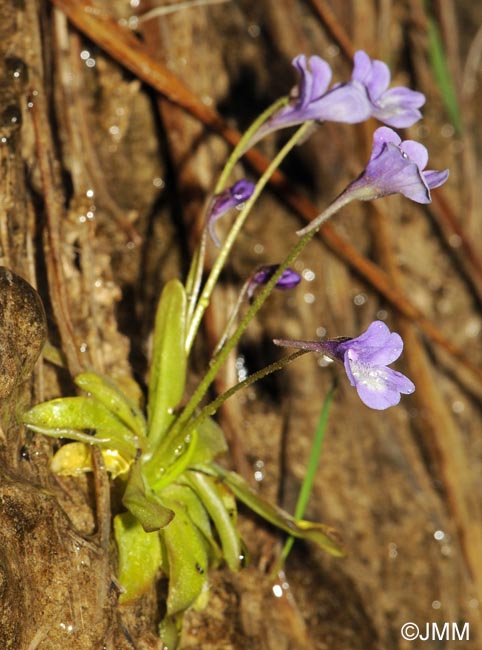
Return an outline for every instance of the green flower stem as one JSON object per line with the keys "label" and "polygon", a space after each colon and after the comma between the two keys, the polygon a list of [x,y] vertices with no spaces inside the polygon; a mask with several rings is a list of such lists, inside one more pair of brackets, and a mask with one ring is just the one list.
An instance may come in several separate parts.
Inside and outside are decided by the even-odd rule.
{"label": "green flower stem", "polygon": [[329,207],[316,217],[306,226],[295,233],[299,236],[302,237],[308,233],[313,231],[317,231],[321,226],[325,222],[334,214],[340,210],[343,207],[352,201],[357,198],[363,199],[355,194],[354,192],[350,194],[349,192],[344,191],[328,206]]}
{"label": "green flower stem", "polygon": [[231,312],[230,316],[223,333],[220,338],[213,353],[213,358],[217,355],[224,345],[224,344],[227,339],[236,320],[247,293],[251,281],[249,278],[244,284],[239,294],[235,305]]}
{"label": "green flower stem", "polygon": [[289,97],[282,97],[276,101],[271,105],[257,117],[244,133],[231,154],[221,174],[214,190],[214,194],[217,194],[223,190],[226,184],[228,178],[236,164],[246,150],[252,137],[261,126],[275,113],[289,102]]}
{"label": "green flower stem", "polygon": [[[318,422],[310,454],[308,464],[297,501],[294,515],[295,519],[302,519],[304,515],[312,490],[319,463],[329,415],[329,411],[333,398],[335,389],[335,385],[333,385],[326,396]],[[282,568],[292,548],[295,538],[291,535],[286,541],[280,556],[271,575],[273,580]]]}
{"label": "green flower stem", "polygon": [[206,248],[207,236],[207,231],[205,227],[202,232],[200,241],[194,253],[191,265],[189,271],[186,283],[187,307],[187,326],[189,327],[196,305],[201,286]]}
{"label": "green flower stem", "polygon": [[263,304],[286,268],[291,264],[305,246],[314,236],[316,231],[311,231],[301,239],[276,272],[260,292],[243,319],[233,334],[228,340],[217,356],[213,359],[208,370],[177,420],[159,446],[145,463],[146,474],[150,474],[163,465],[167,450],[183,444],[186,434],[184,429],[215,378],[218,372],[246,329],[249,324]]}
{"label": "green flower stem", "polygon": [[189,326],[185,345],[187,355],[190,351],[196,334],[205,311],[210,302],[210,298],[215,286],[233,245],[251,210],[273,173],[292,149],[304,136],[311,126],[313,122],[306,122],[300,127],[280,151],[270,164],[259,180],[252,195],[245,204],[239,215],[236,219],[214,264],[204,287]]}
{"label": "green flower stem", "polygon": [[[217,182],[213,195],[219,194],[225,187],[228,178],[236,164],[247,148],[251,139],[256,132],[271,116],[288,103],[289,97],[283,97],[276,101],[269,107],[258,117],[254,121],[243,135],[231,154]],[[188,324],[190,323],[196,302],[198,297],[204,264],[206,248],[206,229],[204,227],[200,242],[194,254],[189,271],[186,286],[186,290],[188,298]],[[187,349],[189,351],[192,344],[192,340]],[[227,245],[226,241],[223,248]],[[226,255],[223,260],[224,263]]]}
{"label": "green flower stem", "polygon": [[225,401],[240,390],[248,387],[257,381],[281,369],[300,356],[308,352],[308,350],[298,350],[298,351],[286,356],[254,373],[242,381],[233,386],[204,407],[201,410],[197,416],[192,420],[192,428],[194,429],[206,419],[216,413],[216,412]]}
{"label": "green flower stem", "polygon": [[[317,229],[313,227],[305,233],[280,265],[267,284],[261,289],[253,303],[231,337],[227,341],[217,356],[212,359],[210,366],[191,398],[174,424],[159,446],[145,463],[147,472],[152,472],[157,468],[161,467],[167,450],[183,444],[186,436],[185,428],[189,426],[189,421],[211,385],[220,369],[250,323],[266,300],[286,269],[291,265],[311,239],[315,236]],[[277,164],[281,162],[281,153],[286,150],[285,155],[294,144],[310,127],[312,123],[305,123],[295,134],[273,162],[260,180],[253,195],[248,203],[254,198],[264,178],[266,183],[269,177],[268,172],[272,173]],[[322,223],[348,202],[340,195],[317,219],[318,223]],[[245,210],[251,209],[247,203]]]}

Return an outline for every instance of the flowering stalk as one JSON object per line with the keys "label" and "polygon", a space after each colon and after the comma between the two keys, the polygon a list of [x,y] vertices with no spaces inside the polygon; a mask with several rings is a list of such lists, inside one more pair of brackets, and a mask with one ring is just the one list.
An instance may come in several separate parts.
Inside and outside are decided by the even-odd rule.
{"label": "flowering stalk", "polygon": [[[242,136],[229,158],[221,173],[214,190],[213,195],[220,194],[226,185],[226,182],[238,161],[246,150],[253,135],[271,116],[288,103],[288,97],[283,97],[277,100],[257,117]],[[207,238],[206,229],[203,229],[200,242],[194,253],[188,274],[188,279],[186,285],[188,300],[188,323],[190,322],[196,303],[199,292],[204,264]]]}
{"label": "flowering stalk", "polygon": [[[250,323],[264,303],[286,270],[294,261],[316,233],[316,229],[312,229],[305,234],[287,256],[267,283],[261,290],[232,336],[228,340],[215,358],[211,360],[210,366],[191,398],[161,444],[146,463],[146,472],[153,472],[162,465],[162,461],[166,448],[184,444],[186,436],[189,436],[189,420],[204,397],[220,369]],[[304,134],[305,127],[309,128],[310,122],[301,127],[288,143],[285,148],[293,141],[293,143]],[[335,210],[333,204],[326,209],[331,217],[345,203],[341,203]],[[255,192],[248,203],[252,201],[259,189],[258,185]],[[248,204],[242,212],[248,209]],[[264,185],[268,181],[266,177]],[[276,158],[270,167],[275,163]],[[232,230],[228,237],[231,237]]]}
{"label": "flowering stalk", "polygon": [[220,395],[214,400],[201,409],[198,415],[192,420],[191,425],[193,429],[209,417],[215,414],[225,401],[239,391],[247,387],[269,375],[281,369],[299,357],[307,353],[309,350],[299,350],[288,355],[250,375],[244,380],[236,384]]}
{"label": "flowering stalk", "polygon": [[[186,339],[186,353],[189,354],[206,308],[209,304],[211,295],[216,285],[217,281],[235,241],[251,210],[272,175],[290,151],[304,136],[311,126],[311,122],[307,122],[300,127],[280,151],[260,178],[252,194],[236,219],[217,257],[198,301],[193,315],[188,327]],[[286,266],[276,278],[276,282],[280,277]]]}
{"label": "flowering stalk", "polygon": [[243,134],[241,138],[232,152],[219,178],[214,191],[214,194],[220,193],[224,189],[227,180],[238,161],[246,150],[253,136],[258,130],[271,116],[288,103],[289,97],[282,97],[276,101],[258,116]]}
{"label": "flowering stalk", "polygon": [[[238,295],[238,298],[233,308],[223,333],[218,342],[212,356],[215,358],[227,339],[236,320],[246,296],[251,304],[255,290],[260,286],[267,283],[277,268],[277,265],[262,266],[247,279]],[[298,285],[301,280],[301,276],[291,269],[286,269],[283,275],[275,287],[279,289],[291,289]]]}

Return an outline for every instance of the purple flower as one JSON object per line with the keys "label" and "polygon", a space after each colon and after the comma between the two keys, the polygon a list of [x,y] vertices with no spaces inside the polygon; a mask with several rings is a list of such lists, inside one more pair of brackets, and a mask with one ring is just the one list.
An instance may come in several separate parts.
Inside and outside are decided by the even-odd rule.
{"label": "purple flower", "polygon": [[[246,292],[249,300],[251,300],[257,287],[261,285],[267,284],[277,270],[280,265],[267,265],[259,268],[252,276],[248,282]],[[275,284],[275,288],[285,290],[294,288],[300,283],[301,277],[298,273],[287,267],[283,272],[281,276]]]}
{"label": "purple flower", "polygon": [[355,53],[352,77],[350,82],[336,84],[329,89],[332,76],[331,68],[325,60],[317,56],[311,56],[308,60],[305,55],[299,55],[293,59],[292,64],[298,72],[300,80],[291,93],[289,104],[283,107],[263,124],[252,139],[251,145],[272,131],[300,124],[310,120],[342,122],[352,124],[362,122],[372,116],[389,125],[400,128],[411,126],[422,117],[419,109],[425,102],[425,96],[421,93],[402,87],[389,88],[391,76],[389,68],[384,62],[372,59],[362,50]]}
{"label": "purple flower", "polygon": [[387,127],[381,127],[374,132],[371,157],[364,171],[359,178],[349,185],[343,194],[361,200],[371,200],[392,194],[399,193],[414,201],[421,203],[431,203],[430,190],[443,184],[447,179],[449,174],[448,170],[440,171],[423,171],[428,161],[428,153],[426,148],[421,144],[415,141],[407,140],[402,142],[400,137],[391,129]]}
{"label": "purple flower", "polygon": [[365,86],[371,105],[371,114],[385,124],[398,128],[410,127],[422,117],[421,113],[418,109],[425,103],[425,97],[422,93],[403,87],[395,87],[388,89],[391,77],[389,68],[383,61],[373,60],[362,50],[355,52],[354,61],[354,67],[352,75],[352,82],[357,82]]}
{"label": "purple flower", "polygon": [[344,338],[334,339],[319,342],[301,341],[274,340],[275,344],[290,347],[294,347],[321,352],[344,364],[345,370],[351,385],[355,387],[361,400],[372,409],[383,410],[399,403],[401,394],[412,394],[416,387],[405,375],[386,367],[401,356],[403,348],[403,341],[397,333],[392,333],[383,321],[374,321],[365,332],[358,337],[351,339]]}
{"label": "purple flower", "polygon": [[330,217],[347,204],[354,200],[372,200],[392,194],[399,193],[418,203],[431,203],[430,190],[440,186],[447,180],[450,171],[424,171],[428,158],[427,149],[421,144],[415,141],[408,140],[402,142],[400,137],[391,129],[387,127],[381,127],[374,132],[371,157],[363,173],[354,181],[330,204],[328,208],[302,229],[297,231],[297,236],[303,236],[312,231],[317,229]]}
{"label": "purple flower", "polygon": [[207,224],[208,231],[213,242],[219,248],[221,244],[214,230],[214,225],[216,221],[232,208],[240,206],[250,198],[255,188],[255,184],[245,179],[242,179],[213,197],[208,215]]}
{"label": "purple flower", "polygon": [[313,120],[343,122],[351,124],[361,122],[369,118],[371,114],[371,106],[365,88],[363,84],[350,82],[336,85],[332,89],[328,90],[331,81],[332,73],[330,66],[325,60],[317,56],[311,56],[308,61],[305,55],[297,55],[292,62],[300,77],[299,84],[292,90],[289,104],[272,116],[258,131],[254,137],[252,144],[271,132],[283,128],[300,124],[306,121]]}

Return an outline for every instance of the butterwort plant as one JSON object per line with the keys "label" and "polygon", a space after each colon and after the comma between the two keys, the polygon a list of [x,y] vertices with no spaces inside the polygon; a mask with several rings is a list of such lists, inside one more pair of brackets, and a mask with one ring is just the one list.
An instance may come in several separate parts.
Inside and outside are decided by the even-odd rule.
{"label": "butterwort plant", "polygon": [[[431,202],[431,191],[445,182],[449,172],[426,171],[428,152],[422,144],[402,138],[389,127],[407,127],[420,120],[424,95],[404,87],[391,88],[389,67],[359,50],[350,80],[333,83],[330,65],[318,56],[297,55],[292,62],[299,78],[296,86],[262,113],[246,131],[224,166],[204,214],[204,226],[185,281],[172,279],[162,288],[153,329],[153,346],[145,386],[123,383],[124,387],[88,368],[74,379],[80,394],[55,399],[35,406],[23,416],[26,426],[36,433],[71,441],[61,446],[52,459],[51,470],[62,475],[77,475],[93,470],[91,448],[96,445],[121,497],[122,509],[112,514],[118,562],[119,602],[128,603],[142,597],[161,575],[169,582],[164,616],[158,628],[165,648],[172,650],[178,642],[185,610],[206,605],[209,597],[209,570],[223,563],[235,572],[243,566],[246,554],[237,527],[237,502],[241,502],[288,535],[310,541],[336,557],[344,553],[338,533],[325,525],[295,517],[261,498],[241,476],[217,463],[218,458],[229,451],[224,433],[214,418],[217,410],[232,395],[310,351],[323,353],[343,365],[349,382],[367,407],[380,411],[393,406],[416,389],[410,379],[388,366],[398,359],[404,346],[401,337],[376,320],[362,334],[315,341],[288,341],[276,338],[275,343],[296,350],[233,386],[209,402],[210,387],[228,357],[273,290],[295,291],[301,279],[291,266],[325,221],[353,200],[372,200],[396,193],[420,203]],[[355,124],[374,117],[385,124],[374,132],[372,153],[364,171],[305,228],[293,235],[293,244],[281,262],[268,261],[252,270],[240,288],[239,297],[201,378],[190,395],[185,392],[192,348],[222,272],[245,223],[270,178],[291,150],[311,133],[313,127],[329,120]],[[234,182],[229,179],[245,150],[271,133],[286,128],[296,129],[258,180],[242,178]],[[219,220],[230,216],[222,242],[214,229]],[[213,263],[205,277],[205,254],[211,245]]]}

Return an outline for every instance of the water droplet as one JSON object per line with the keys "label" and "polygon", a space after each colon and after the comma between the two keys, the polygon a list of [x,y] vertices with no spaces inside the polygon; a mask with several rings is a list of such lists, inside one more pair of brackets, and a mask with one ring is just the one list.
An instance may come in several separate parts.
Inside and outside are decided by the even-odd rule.
{"label": "water droplet", "polygon": [[182,455],[185,450],[186,446],[183,442],[182,444],[178,445],[174,450],[174,455],[179,457],[180,456]]}
{"label": "water droplet", "polygon": [[338,56],[340,52],[340,48],[336,45],[332,44],[326,48],[326,56],[329,58],[334,58]]}
{"label": "water droplet", "polygon": [[452,410],[455,414],[459,414],[463,412],[465,409],[465,405],[462,401],[458,400],[455,400],[452,404]]}
{"label": "water droplet", "polygon": [[468,604],[471,609],[475,609],[479,607],[479,601],[475,598],[471,598],[473,599],[470,599]]}
{"label": "water droplet", "polygon": [[438,541],[440,541],[444,539],[445,538],[445,534],[444,531],[440,530],[436,530],[434,533],[434,538]]}
{"label": "water droplet", "polygon": [[303,297],[304,301],[308,304],[312,304],[315,302],[316,298],[314,294],[310,292],[306,293],[305,293]]}
{"label": "water droplet", "polygon": [[315,272],[310,269],[304,269],[302,273],[302,276],[304,280],[310,282],[314,280],[315,278],[316,277]]}
{"label": "water droplet", "polygon": [[398,554],[398,549],[396,544],[392,542],[388,544],[388,555],[390,559],[394,559],[397,558]]}
{"label": "water droplet", "polygon": [[432,603],[432,608],[435,609],[440,609],[441,607],[441,602],[437,600],[434,600]]}
{"label": "water droplet", "polygon": [[242,549],[241,552],[239,556],[240,567],[243,568],[247,567],[250,559],[249,553],[243,542],[241,541],[242,545]]}
{"label": "water droplet", "polygon": [[316,334],[320,339],[325,337],[327,333],[327,330],[323,326],[319,326],[316,330]]}
{"label": "water droplet", "polygon": [[164,188],[165,184],[164,180],[160,177],[157,177],[153,179],[153,185],[157,188]]}
{"label": "water droplet", "polygon": [[74,627],[72,624],[60,623],[59,626],[61,629],[69,633],[72,633],[74,629]]}
{"label": "water droplet", "polygon": [[261,243],[258,243],[254,245],[253,249],[256,254],[261,254],[264,252],[265,248]]}
{"label": "water droplet", "polygon": [[283,591],[282,587],[278,584],[274,584],[272,588],[273,594],[275,597],[280,598],[283,596]]}
{"label": "water droplet", "polygon": [[445,138],[449,138],[453,136],[455,131],[455,130],[452,124],[446,123],[448,124],[445,124],[441,127],[440,132],[441,136]]}
{"label": "water droplet", "polygon": [[22,117],[20,109],[17,105],[13,104],[7,106],[2,113],[1,120],[1,126],[12,127],[19,127],[22,122]]}
{"label": "water droplet", "polygon": [[367,300],[367,298],[366,294],[362,293],[358,294],[353,298],[354,305],[355,304],[357,306],[361,306],[365,304]]}
{"label": "water droplet", "polygon": [[470,319],[465,323],[464,331],[467,336],[471,338],[475,338],[479,336],[481,329],[481,322],[479,318],[475,317]]}
{"label": "water droplet", "polygon": [[12,77],[16,81],[26,81],[28,78],[28,69],[24,61],[17,57],[7,57],[5,60],[5,68],[8,75]]}
{"label": "water droplet", "polygon": [[253,38],[256,38],[260,36],[261,30],[259,25],[254,23],[249,25],[247,30],[249,35]]}
{"label": "water droplet", "polygon": [[440,549],[442,555],[446,557],[450,556],[452,553],[452,546],[449,544],[443,544]]}
{"label": "water droplet", "polygon": [[88,348],[88,346],[86,342],[84,342],[80,344],[79,349],[81,353],[86,353]]}
{"label": "water droplet", "polygon": [[257,482],[261,482],[264,478],[264,474],[263,470],[264,466],[264,462],[260,459],[258,459],[255,463],[254,465],[255,469],[254,474],[254,478]]}
{"label": "water droplet", "polygon": [[449,244],[452,248],[458,248],[461,246],[462,242],[462,238],[457,234],[454,233],[449,236],[448,240]]}
{"label": "water droplet", "polygon": [[248,375],[248,370],[246,366],[245,358],[243,355],[239,355],[236,359],[235,366],[237,373],[237,378],[238,382],[244,381]]}

